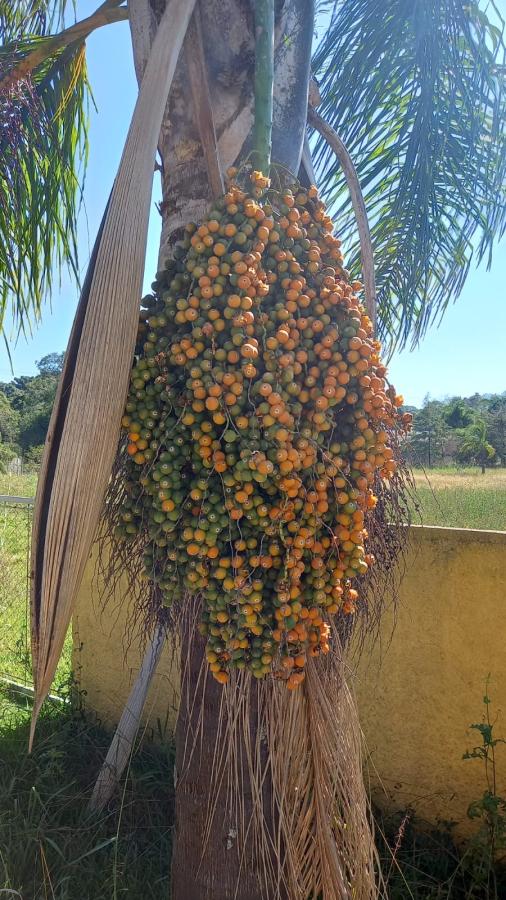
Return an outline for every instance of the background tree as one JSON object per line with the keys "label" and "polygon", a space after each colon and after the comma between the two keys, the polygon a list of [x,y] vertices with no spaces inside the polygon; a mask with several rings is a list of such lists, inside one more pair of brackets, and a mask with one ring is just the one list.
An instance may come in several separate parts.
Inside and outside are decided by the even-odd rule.
{"label": "background tree", "polygon": [[[413,415],[413,429],[406,446],[406,455],[413,466],[431,467],[437,464],[457,465],[465,461],[459,454],[459,432],[474,422],[477,415],[487,423],[488,439],[496,451],[495,461],[502,466],[506,466],[506,396],[497,394],[476,394],[471,397],[465,398],[460,397],[447,400],[433,400],[427,395],[421,408],[414,406],[405,406],[405,410]],[[38,362],[40,375],[34,376],[21,376],[0,384],[0,439],[3,444],[4,456],[10,458],[21,453],[21,447],[25,459],[40,460],[40,447],[45,438],[64,354],[53,353]]]}
{"label": "background tree", "polygon": [[57,353],[53,352],[43,357],[42,359],[36,362],[37,367],[41,375],[50,375],[59,376],[62,370],[64,358],[64,353]]}
{"label": "background tree", "polygon": [[445,408],[443,402],[432,400],[427,395],[422,409],[414,412],[412,432],[407,443],[410,459],[414,465],[432,467],[438,463],[442,464],[444,460],[446,443],[450,433],[450,429],[445,420]]}
{"label": "background tree", "polygon": [[18,449],[16,444],[19,433],[19,416],[18,411],[14,410],[5,394],[0,389],[0,473],[4,473],[12,459],[17,455]]}
{"label": "background tree", "polygon": [[495,448],[487,441],[487,426],[485,421],[481,419],[477,419],[474,423],[466,428],[462,433],[459,448],[459,454],[462,459],[476,461],[481,467],[482,474],[485,473],[486,464],[495,456]]}
{"label": "background tree", "polygon": [[506,466],[506,396],[501,396],[493,395],[490,400],[488,406],[487,422],[488,426],[488,435],[493,446],[495,447],[501,466]]}
{"label": "background tree", "polygon": [[411,406],[406,408],[413,416],[413,426],[411,434],[406,444],[406,455],[412,465],[432,467],[436,464],[448,464],[455,465],[476,460],[473,454],[461,454],[460,449],[463,434],[478,420],[486,424],[487,432],[487,439],[496,450],[495,456],[489,459],[489,463],[497,459],[500,465],[505,465],[506,456],[504,451],[506,430],[506,396],[496,394],[476,394],[471,397],[434,401],[427,396],[421,409]]}
{"label": "background tree", "polygon": [[4,392],[0,389],[0,442],[4,444],[15,444],[19,436],[19,413],[13,406]]}
{"label": "background tree", "polygon": [[461,398],[459,398],[451,403],[450,407],[443,413],[443,418],[447,425],[452,429],[459,428],[464,428],[470,424],[473,419],[473,415],[472,411]]}
{"label": "background tree", "polygon": [[17,444],[23,453],[34,447],[42,445],[45,440],[63,361],[63,353],[51,353],[36,363],[40,373],[35,376],[23,376],[17,377],[6,383],[0,383],[0,388],[7,402],[0,406],[0,433],[2,430],[2,422],[5,422],[6,435],[3,442]]}

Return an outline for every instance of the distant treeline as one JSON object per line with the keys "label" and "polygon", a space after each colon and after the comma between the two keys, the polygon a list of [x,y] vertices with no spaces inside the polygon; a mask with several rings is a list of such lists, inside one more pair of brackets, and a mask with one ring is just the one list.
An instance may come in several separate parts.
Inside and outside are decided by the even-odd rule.
{"label": "distant treeline", "polygon": [[428,467],[447,465],[477,464],[484,470],[490,466],[506,466],[506,391],[501,394],[475,394],[468,398],[455,397],[441,401],[431,399],[427,396],[421,409],[406,405],[405,410],[413,413],[413,427],[406,449],[406,455],[410,464]]}
{"label": "distant treeline", "polygon": [[5,471],[14,460],[21,458],[25,467],[29,469],[39,466],[59,377],[62,369],[64,353],[51,353],[36,363],[40,374],[33,376],[19,376],[8,382],[0,382],[0,471]]}
{"label": "distant treeline", "polygon": [[[477,464],[484,468],[490,466],[506,466],[506,392],[499,394],[475,394],[469,398],[455,397],[441,401],[426,397],[422,409],[406,405],[405,410],[413,413],[413,429],[405,449],[410,464],[428,467],[444,465]],[[40,374],[33,376],[22,376],[0,384],[0,471],[9,467],[14,459],[22,458],[25,468],[35,468],[39,465],[58,381],[63,362],[64,353],[51,353],[36,363]]]}

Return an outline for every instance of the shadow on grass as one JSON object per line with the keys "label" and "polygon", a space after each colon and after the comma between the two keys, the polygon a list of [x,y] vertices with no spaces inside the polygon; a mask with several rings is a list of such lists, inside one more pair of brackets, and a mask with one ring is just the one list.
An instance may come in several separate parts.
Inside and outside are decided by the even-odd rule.
{"label": "shadow on grass", "polygon": [[499,863],[486,866],[487,858],[486,848],[471,841],[466,845],[456,843],[453,832],[453,822],[440,822],[437,827],[418,818],[412,810],[400,811],[388,814],[376,809],[374,813],[376,829],[376,843],[387,888],[386,900],[493,900],[506,898],[506,869]]}
{"label": "shadow on grass", "polygon": [[[144,744],[135,751],[126,777],[108,807],[99,815],[91,815],[87,808],[93,785],[108,748],[111,735],[70,704],[47,704],[38,725],[35,748],[31,757],[27,753],[30,704],[26,699],[14,702],[4,693],[0,693],[0,894],[8,900],[119,900],[164,900],[169,897],[169,875],[173,814],[173,749],[171,743]],[[392,900],[483,900],[506,897],[506,871],[498,868],[493,874],[493,884],[482,870],[483,853],[456,846],[450,825],[436,828],[416,820],[411,812],[389,815],[375,812],[378,849],[387,886],[385,898]]]}
{"label": "shadow on grass", "polygon": [[121,896],[132,900],[159,900],[168,896],[173,810],[173,755],[171,746],[143,746],[134,754],[127,777],[108,807],[98,816],[89,814],[87,806],[96,777],[110,742],[110,734],[67,705],[48,705],[38,724],[35,749],[31,757],[27,753],[30,708],[26,700],[15,704],[4,694],[0,694],[0,887],[8,898],[20,896],[24,900],[113,900]]}

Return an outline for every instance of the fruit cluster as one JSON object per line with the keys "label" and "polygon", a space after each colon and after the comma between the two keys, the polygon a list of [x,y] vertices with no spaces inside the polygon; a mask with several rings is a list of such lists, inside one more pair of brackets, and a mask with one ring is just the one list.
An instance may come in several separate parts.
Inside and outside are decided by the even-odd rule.
{"label": "fruit cluster", "polygon": [[265,177],[253,171],[249,191],[242,189],[231,170],[226,193],[200,226],[188,225],[172,259],[153,285],[155,293],[143,299],[139,339],[123,426],[128,435],[127,482],[118,536],[143,537],[145,571],[168,606],[186,591],[203,595],[202,631],[207,637],[207,658],[214,677],[224,684],[231,667],[248,668],[259,678],[272,671],[294,689],[302,682],[307,658],[329,651],[329,620],[339,611],[354,612],[357,596],[352,581],[375,561],[367,551],[367,522],[377,501],[373,491],[376,478],[390,479],[396,469],[394,449],[409,420],[397,410],[403,401],[388,384],[370,322],[356,295],[361,284],[349,281],[333,226],[315,187],[272,192]]}

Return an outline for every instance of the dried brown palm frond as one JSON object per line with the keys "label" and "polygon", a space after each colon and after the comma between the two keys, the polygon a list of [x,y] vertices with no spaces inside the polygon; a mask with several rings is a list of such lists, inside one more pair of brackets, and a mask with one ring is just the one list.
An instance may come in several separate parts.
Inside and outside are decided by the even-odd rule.
{"label": "dried brown palm frond", "polygon": [[38,487],[34,519],[32,576],[32,637],[34,660],[35,699],[31,740],[38,713],[51,684],[71,616],[74,601],[95,534],[115,454],[137,330],[139,296],[141,291],[155,154],[164,108],[194,2],[170,0],[153,44],[127,140],[75,322],[47,438],[42,471]]}
{"label": "dried brown palm frond", "polygon": [[269,752],[274,796],[278,807],[278,845],[283,848],[289,896],[303,900],[308,897],[321,896],[328,900],[342,900],[354,897],[369,900],[377,896],[374,841],[362,771],[361,736],[356,706],[346,680],[346,664],[337,644],[332,654],[319,661],[310,660],[302,691],[287,692],[281,684],[272,687],[270,700],[273,708],[267,715]]}

